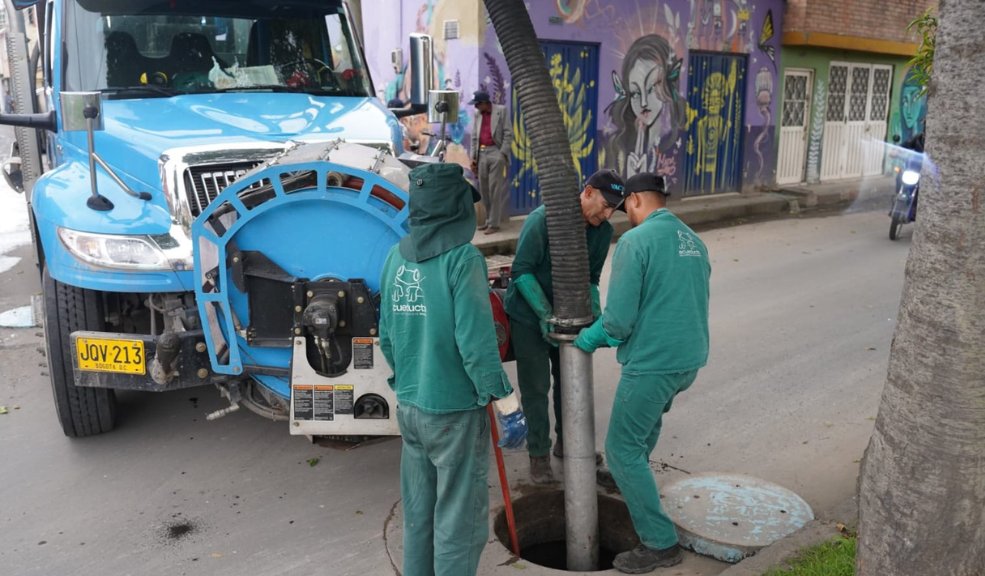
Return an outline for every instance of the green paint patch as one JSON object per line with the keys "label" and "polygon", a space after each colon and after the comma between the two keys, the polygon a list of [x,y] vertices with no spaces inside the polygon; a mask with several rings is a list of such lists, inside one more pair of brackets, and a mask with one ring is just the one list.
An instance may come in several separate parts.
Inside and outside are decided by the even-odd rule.
{"label": "green paint patch", "polygon": [[856,540],[854,536],[838,538],[804,550],[790,563],[788,567],[771,569],[762,576],[853,576],[855,566]]}

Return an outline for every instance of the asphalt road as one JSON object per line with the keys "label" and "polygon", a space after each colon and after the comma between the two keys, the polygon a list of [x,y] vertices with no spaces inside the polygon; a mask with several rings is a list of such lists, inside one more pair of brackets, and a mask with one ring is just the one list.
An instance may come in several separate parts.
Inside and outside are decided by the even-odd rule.
{"label": "asphalt road", "polygon": [[[120,393],[121,422],[113,433],[79,440],[65,438],[56,424],[40,328],[0,329],[0,404],[9,410],[0,416],[0,574],[23,576],[78,575],[383,575],[396,573],[384,541],[386,525],[399,498],[399,440],[391,439],[348,450],[319,446],[289,435],[286,424],[269,422],[244,411],[207,423],[204,415],[225,405],[209,387],[162,394]],[[652,458],[661,484],[689,472],[721,471],[745,473],[779,483],[802,495],[822,518],[853,494],[860,457],[872,428],[885,375],[911,233],[908,228],[899,243],[887,240],[888,218],[880,211],[816,218],[796,218],[702,231],[713,258],[710,363],[665,419],[663,436]],[[20,248],[21,264],[0,276],[0,311],[27,304],[39,287],[28,249]],[[598,444],[603,441],[618,372],[613,350],[595,354]],[[726,565],[690,558],[685,567],[665,574],[718,574]],[[507,456],[513,487],[524,490],[526,467],[524,452]]]}

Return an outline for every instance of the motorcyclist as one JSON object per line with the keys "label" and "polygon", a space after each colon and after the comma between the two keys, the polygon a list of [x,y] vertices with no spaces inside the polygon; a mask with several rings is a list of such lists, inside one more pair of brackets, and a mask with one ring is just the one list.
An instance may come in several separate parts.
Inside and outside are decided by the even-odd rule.
{"label": "motorcyclist", "polygon": [[[922,169],[924,154],[925,137],[923,131],[912,136],[902,143],[901,147],[912,151],[912,153],[906,153],[904,157],[903,170],[901,170],[897,176],[897,190],[900,190],[902,185],[902,176],[905,171],[913,171],[920,173]],[[915,218],[918,199],[918,195],[915,189],[912,199],[910,214],[910,220],[916,219]]]}
{"label": "motorcyclist", "polygon": [[912,150],[921,154],[924,152],[924,144],[925,140],[924,133],[921,132],[914,135],[910,138],[903,142],[902,147]]}

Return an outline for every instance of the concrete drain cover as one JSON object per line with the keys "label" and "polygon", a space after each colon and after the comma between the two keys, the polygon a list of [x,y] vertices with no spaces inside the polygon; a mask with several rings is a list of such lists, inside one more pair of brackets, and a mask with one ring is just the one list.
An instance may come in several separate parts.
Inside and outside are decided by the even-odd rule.
{"label": "concrete drain cover", "polygon": [[813,512],[808,504],[796,494],[778,485],[745,475],[709,473],[691,476],[671,484],[662,490],[663,504],[667,512],[677,526],[682,546],[700,554],[733,563],[752,555],[762,548],[794,532],[813,519]]}

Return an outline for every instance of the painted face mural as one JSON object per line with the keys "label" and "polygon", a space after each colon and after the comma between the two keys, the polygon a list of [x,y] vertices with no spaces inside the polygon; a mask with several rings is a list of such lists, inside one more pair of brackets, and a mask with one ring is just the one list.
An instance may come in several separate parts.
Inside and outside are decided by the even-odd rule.
{"label": "painted face mural", "polygon": [[638,120],[638,124],[642,127],[650,127],[659,116],[663,107],[663,103],[667,98],[663,83],[663,76],[660,68],[664,63],[650,60],[637,60],[629,74],[629,96],[633,112]]}
{"label": "painted face mural", "polygon": [[898,115],[894,116],[892,133],[898,136],[901,143],[909,140],[925,130],[926,105],[926,95],[921,95],[921,86],[916,82],[912,69],[907,71],[901,87],[900,94]]}
{"label": "painted face mural", "polygon": [[616,99],[607,110],[617,131],[609,144],[609,157],[615,160],[616,168],[628,177],[643,171],[661,172],[661,155],[678,144],[678,132],[685,123],[685,104],[678,95],[678,85],[682,61],[676,57],[667,41],[659,35],[649,34],[640,37],[632,44],[622,63],[621,74],[613,71],[612,76]]}

